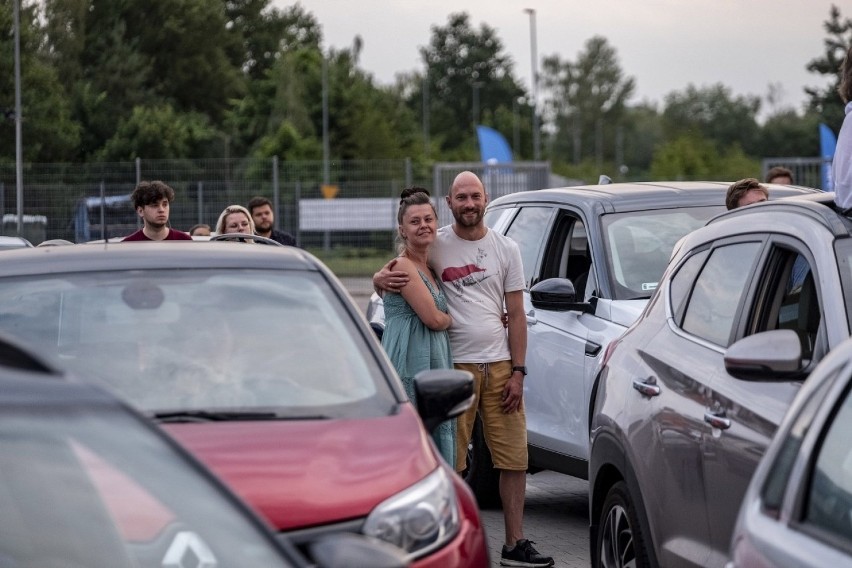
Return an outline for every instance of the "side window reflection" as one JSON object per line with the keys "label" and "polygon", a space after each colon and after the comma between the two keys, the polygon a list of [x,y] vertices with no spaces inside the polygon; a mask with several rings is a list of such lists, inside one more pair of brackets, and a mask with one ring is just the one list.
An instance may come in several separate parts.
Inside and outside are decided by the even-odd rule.
{"label": "side window reflection", "polygon": [[724,246],[714,249],[696,281],[694,289],[687,305],[682,327],[686,331],[713,343],[725,347],[729,345],[738,306],[747,286],[747,280],[751,273],[750,268],[761,246],[760,242],[749,242]]}
{"label": "side window reflection", "polygon": [[837,536],[846,541],[847,545],[852,545],[852,447],[849,443],[849,433],[852,428],[852,399],[848,393],[834,418],[822,444],[815,464],[808,495],[805,522]]}
{"label": "side window reflection", "polygon": [[506,235],[517,243],[520,249],[524,272],[524,276],[527,289],[531,286],[540,250],[545,239],[546,232],[549,227],[549,221],[553,209],[546,207],[522,207],[506,233]]}

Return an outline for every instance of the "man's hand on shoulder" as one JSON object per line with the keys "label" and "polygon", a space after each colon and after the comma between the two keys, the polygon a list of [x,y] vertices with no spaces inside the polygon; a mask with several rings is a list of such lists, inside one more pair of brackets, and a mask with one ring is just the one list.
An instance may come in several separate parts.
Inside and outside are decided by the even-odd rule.
{"label": "man's hand on shoulder", "polygon": [[374,274],[373,279],[373,284],[377,293],[381,294],[385,291],[398,291],[408,284],[409,280],[409,276],[407,272],[394,269],[398,259],[394,258],[382,267],[380,271]]}

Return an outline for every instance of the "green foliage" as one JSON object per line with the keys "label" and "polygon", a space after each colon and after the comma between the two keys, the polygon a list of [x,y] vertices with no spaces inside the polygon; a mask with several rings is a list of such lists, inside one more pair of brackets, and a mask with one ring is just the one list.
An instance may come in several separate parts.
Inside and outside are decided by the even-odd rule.
{"label": "green foliage", "polygon": [[823,25],[828,35],[824,40],[825,54],[810,61],[807,66],[808,71],[826,76],[832,80],[826,88],[805,88],[806,92],[809,96],[809,109],[819,114],[822,121],[838,132],[844,117],[844,106],[837,91],[840,79],[840,67],[847,51],[852,44],[852,18],[843,18],[838,7],[831,5],[829,18]]}
{"label": "green foliage", "polygon": [[217,133],[210,125],[207,117],[199,113],[178,113],[169,104],[158,107],[135,107],[130,117],[119,125],[113,138],[108,141],[99,153],[98,158],[105,161],[131,161],[138,157],[155,158],[159,159],[180,158],[197,154],[196,149],[203,143],[216,137]]}
{"label": "green foliage", "polygon": [[726,181],[760,176],[760,162],[745,155],[735,143],[720,153],[712,141],[693,135],[682,135],[672,141],[663,144],[655,153],[650,172],[651,179],[664,180],[701,180]]}
{"label": "green foliage", "polygon": [[264,158],[278,156],[284,160],[316,160],[322,158],[322,149],[318,140],[312,137],[304,138],[291,122],[283,121],[276,131],[261,138],[258,142],[253,157]]}
{"label": "green foliage", "polygon": [[674,140],[687,135],[699,136],[713,143],[719,153],[731,145],[739,144],[746,152],[755,155],[758,149],[759,129],[756,119],[760,106],[760,98],[753,96],[732,96],[730,89],[722,84],[717,84],[713,86],[698,88],[690,84],[684,92],[673,92],[665,97],[665,109],[663,113],[663,121],[664,133],[667,139]]}
{"label": "green foliage", "polygon": [[[21,91],[23,151],[25,160],[53,162],[72,159],[80,137],[80,126],[73,121],[70,101],[49,58],[40,48],[42,32],[39,26],[36,4],[22,5],[19,15]],[[0,110],[9,112],[9,118],[0,115],[0,156],[14,159],[16,143],[14,112],[15,108],[14,40],[13,27],[13,7],[11,2],[0,3],[0,28],[8,30],[5,41],[0,41]]]}
{"label": "green foliage", "polygon": [[[480,158],[473,124],[487,124],[502,133],[515,151],[516,159],[532,159],[532,104],[524,87],[515,77],[514,65],[494,27],[473,25],[467,13],[450,13],[444,26],[434,26],[420,51],[423,68],[399,79],[393,87],[380,87],[358,64],[363,42],[357,36],[348,48],[324,50],[321,24],[297,2],[280,9],[268,0],[23,0],[21,19],[25,160],[32,161],[130,160],[134,158],[273,157],[289,160],[319,160],[322,156],[324,65],[327,75],[330,153],[333,160],[408,157],[419,175],[428,176],[433,161],[474,161]],[[731,178],[756,173],[756,157],[817,155],[816,123],[824,121],[837,130],[843,110],[835,90],[840,58],[852,40],[852,22],[833,6],[826,25],[825,54],[808,64],[811,71],[835,79],[826,89],[809,89],[811,112],[778,111],[762,126],[756,121],[760,98],[734,95],[722,84],[670,93],[659,109],[647,104],[629,105],[636,82],[622,70],[616,51],[604,37],[591,37],[573,60],[545,56],[542,75],[542,143],[557,173],[594,182],[602,172],[615,179],[648,179],[654,176]],[[13,109],[12,33],[0,38],[0,109]],[[0,121],[0,160],[14,160],[14,121]],[[11,31],[12,5],[0,3],[0,25]]]}
{"label": "green foliage", "polygon": [[474,125],[488,122],[482,119],[502,106],[512,110],[512,102],[525,93],[515,79],[512,60],[504,51],[503,45],[493,28],[483,23],[477,31],[471,24],[467,13],[450,14],[446,27],[432,26],[429,47],[420,47],[420,54],[426,69],[426,82],[421,81],[409,98],[409,104],[412,109],[422,109],[423,87],[425,82],[429,91],[429,117],[430,131],[441,134],[436,139],[445,160],[461,155],[466,159],[478,158]]}
{"label": "green foliage", "polygon": [[819,156],[820,152],[818,132],[820,116],[812,111],[801,115],[793,110],[785,110],[770,116],[764,124],[761,131],[759,156],[766,157],[778,157]]}
{"label": "green foliage", "polygon": [[635,80],[631,77],[625,77],[619,63],[615,49],[602,37],[596,36],[587,41],[576,62],[563,61],[556,55],[545,58],[543,68],[543,84],[548,94],[546,105],[549,115],[559,128],[553,142],[555,150],[564,156],[570,156],[575,164],[590,156],[595,156],[599,164],[606,158],[613,159],[616,144],[605,144],[604,140],[615,141],[617,130],[626,111],[626,101],[634,94]]}

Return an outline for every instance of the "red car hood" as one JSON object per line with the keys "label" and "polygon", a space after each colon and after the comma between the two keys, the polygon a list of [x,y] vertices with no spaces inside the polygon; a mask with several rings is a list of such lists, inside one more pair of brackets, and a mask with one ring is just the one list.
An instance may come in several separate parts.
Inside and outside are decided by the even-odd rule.
{"label": "red car hood", "polygon": [[398,414],[377,418],[306,421],[213,422],[209,423],[163,424],[166,430],[210,468],[237,493],[270,521],[279,530],[307,527],[365,516],[380,502],[417,482],[438,466],[429,437],[410,403],[404,403]]}

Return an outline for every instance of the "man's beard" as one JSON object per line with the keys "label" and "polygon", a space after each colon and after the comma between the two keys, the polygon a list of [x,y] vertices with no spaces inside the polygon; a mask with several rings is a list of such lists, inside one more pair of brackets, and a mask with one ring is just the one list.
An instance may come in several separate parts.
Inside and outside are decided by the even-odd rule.
{"label": "man's beard", "polygon": [[[456,223],[463,227],[475,227],[483,220],[483,211],[478,209],[474,210],[466,210],[458,212],[454,209],[453,214]],[[472,220],[467,220],[464,216],[469,213],[474,213],[476,217]]]}
{"label": "man's beard", "polygon": [[257,233],[271,233],[272,228],[273,224],[272,222],[267,222],[269,223],[260,224],[256,224],[255,228]]}
{"label": "man's beard", "polygon": [[150,228],[157,230],[160,230],[164,228],[168,225],[168,222],[165,222],[161,223],[155,220],[156,221],[148,221],[147,224]]}

